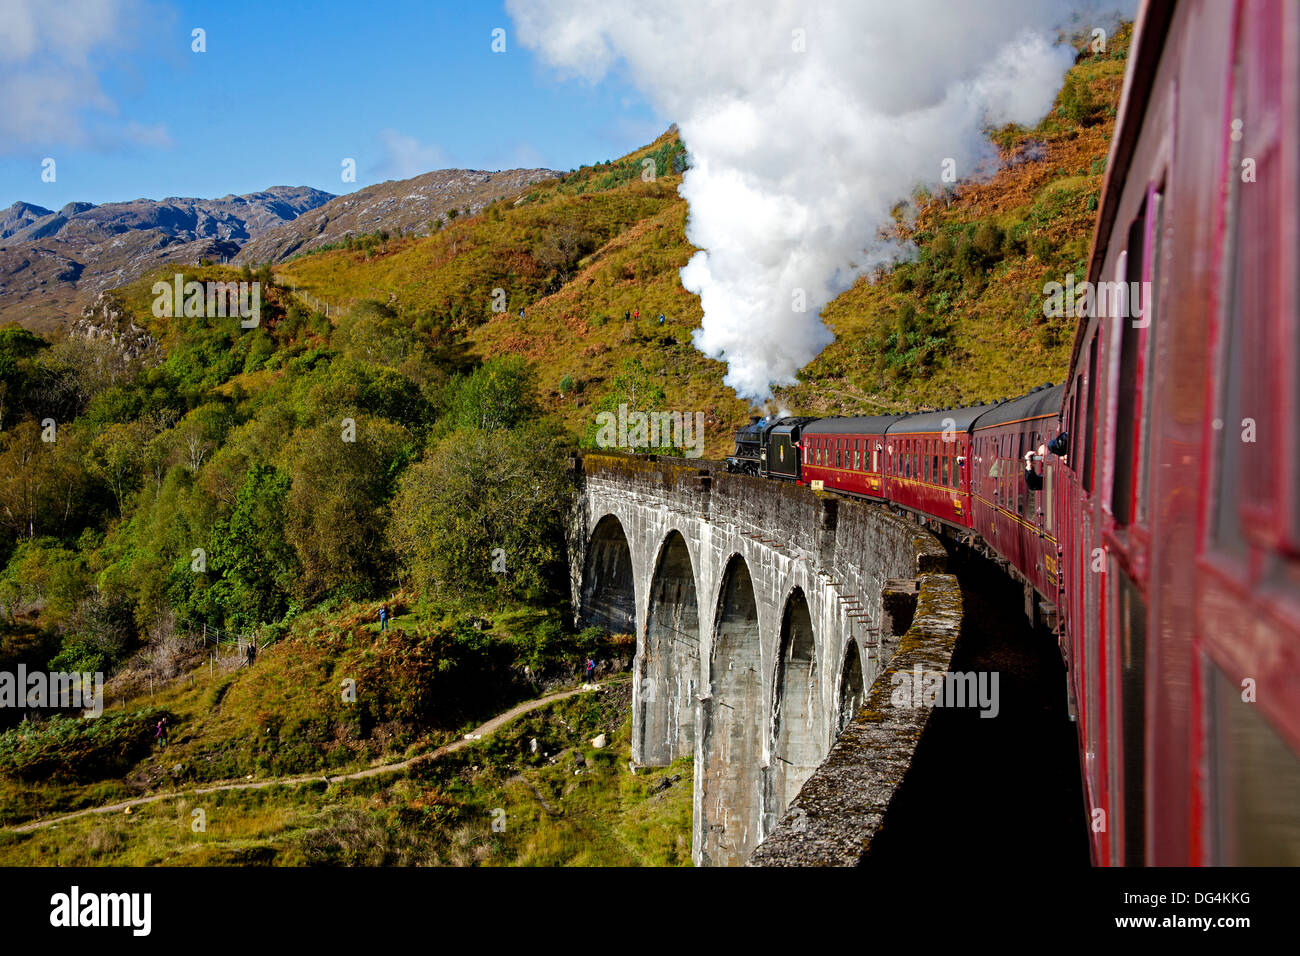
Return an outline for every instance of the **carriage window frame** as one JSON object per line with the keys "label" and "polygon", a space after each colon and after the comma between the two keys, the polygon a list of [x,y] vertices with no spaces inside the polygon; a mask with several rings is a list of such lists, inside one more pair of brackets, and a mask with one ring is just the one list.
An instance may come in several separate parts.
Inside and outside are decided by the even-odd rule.
{"label": "carriage window frame", "polygon": [[1099,322],[1094,324],[1089,347],[1089,356],[1087,369],[1086,396],[1084,400],[1083,415],[1086,419],[1086,425],[1082,436],[1083,446],[1080,479],[1083,492],[1091,497],[1095,489],[1094,474],[1096,467],[1094,449],[1098,439],[1097,432],[1100,417],[1097,413],[1097,378],[1102,324]]}
{"label": "carriage window frame", "polygon": [[[1269,548],[1282,537],[1282,500],[1288,496],[1282,455],[1266,455],[1267,435],[1284,423],[1285,377],[1276,361],[1260,361],[1285,353],[1286,343],[1277,341],[1286,321],[1280,318],[1286,304],[1271,277],[1285,271],[1288,252],[1274,222],[1273,207],[1286,193],[1273,185],[1286,179],[1289,147],[1282,130],[1293,125],[1286,111],[1295,107],[1281,91],[1289,54],[1283,40],[1286,11],[1278,7],[1279,24],[1270,24],[1257,12],[1251,17],[1242,6],[1234,61],[1232,118],[1242,120],[1242,135],[1229,142],[1229,161],[1226,167],[1224,251],[1220,276],[1218,353],[1209,364],[1221,384],[1214,398],[1214,416],[1222,426],[1209,434],[1213,493],[1208,496],[1205,525],[1208,550],[1248,574],[1251,547]],[[1269,241],[1243,256],[1241,237],[1249,232],[1255,216],[1269,226]],[[1244,189],[1239,171],[1244,156],[1255,161],[1256,181]],[[1257,328],[1241,320],[1246,312],[1280,317]],[[1256,440],[1251,446],[1240,440],[1246,417],[1255,422]],[[1252,266],[1265,274],[1265,282],[1252,281]],[[1259,262],[1264,256],[1277,256],[1273,269]],[[1261,131],[1274,134],[1272,139],[1260,140]],[[1266,75],[1270,65],[1281,75]],[[1260,53],[1261,39],[1269,49]]]}
{"label": "carriage window frame", "polygon": [[1154,374],[1157,342],[1156,325],[1161,297],[1161,260],[1164,248],[1163,234],[1164,218],[1164,171],[1151,189],[1146,200],[1149,210],[1146,243],[1149,267],[1144,267],[1144,280],[1149,281],[1150,296],[1145,309],[1142,348],[1143,368],[1140,374],[1141,394],[1141,423],[1139,427],[1136,499],[1134,522],[1143,527],[1149,526],[1150,493],[1153,456],[1151,447],[1156,379]]}
{"label": "carriage window frame", "polygon": [[1128,289],[1129,316],[1119,315],[1112,318],[1114,330],[1112,364],[1114,371],[1109,397],[1114,431],[1110,444],[1114,451],[1108,493],[1108,509],[1117,527],[1129,527],[1136,513],[1135,499],[1137,480],[1137,446],[1140,441],[1141,399],[1143,384],[1143,369],[1140,360],[1143,350],[1145,329],[1136,325],[1133,313],[1131,294],[1134,282],[1141,283],[1146,273],[1149,187],[1138,211],[1128,227],[1125,248],[1117,261],[1116,278]]}

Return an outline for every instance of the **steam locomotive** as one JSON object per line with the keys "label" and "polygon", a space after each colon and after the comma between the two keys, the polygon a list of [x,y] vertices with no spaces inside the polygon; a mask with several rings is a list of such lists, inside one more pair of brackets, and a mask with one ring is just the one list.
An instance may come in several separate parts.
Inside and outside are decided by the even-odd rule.
{"label": "steam locomotive", "polygon": [[1147,0],[1138,14],[1089,262],[1088,282],[1144,283],[1149,292],[1140,319],[1113,300],[1078,323],[1067,380],[997,404],[901,416],[761,419],[740,430],[728,469],[890,503],[993,554],[1026,585],[1060,642],[1077,729],[1092,856],[1097,865],[1300,865],[1300,447],[1294,424],[1300,414],[1300,4],[1278,0]]}

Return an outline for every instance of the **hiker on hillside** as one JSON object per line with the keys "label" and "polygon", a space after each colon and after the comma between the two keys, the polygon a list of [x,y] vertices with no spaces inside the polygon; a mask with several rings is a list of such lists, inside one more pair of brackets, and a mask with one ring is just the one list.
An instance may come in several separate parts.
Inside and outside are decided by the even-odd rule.
{"label": "hiker on hillside", "polygon": [[592,682],[594,675],[595,664],[593,659],[588,658],[586,662],[585,669],[586,679],[588,683]]}
{"label": "hiker on hillside", "polygon": [[379,626],[380,631],[386,631],[388,628],[388,613],[386,605],[381,605],[378,616],[380,628]]}
{"label": "hiker on hillside", "polygon": [[518,314],[519,318],[522,319],[525,317],[525,308],[521,307]]}
{"label": "hiker on hillside", "polygon": [[626,310],[625,309],[625,313],[624,317],[625,321],[629,321],[631,318],[631,312]]}
{"label": "hiker on hillside", "polygon": [[167,746],[168,736],[167,719],[164,717],[158,721],[156,728],[156,740],[159,744],[161,749],[165,750]]}
{"label": "hiker on hillside", "polygon": [[250,639],[248,643],[246,651],[247,659],[247,666],[251,668],[255,662],[257,650],[256,640]]}
{"label": "hiker on hillside", "polygon": [[639,321],[639,307],[634,310],[633,315],[633,319]]}
{"label": "hiker on hillside", "polygon": [[665,323],[665,315],[661,313],[658,316],[658,324],[662,327]]}

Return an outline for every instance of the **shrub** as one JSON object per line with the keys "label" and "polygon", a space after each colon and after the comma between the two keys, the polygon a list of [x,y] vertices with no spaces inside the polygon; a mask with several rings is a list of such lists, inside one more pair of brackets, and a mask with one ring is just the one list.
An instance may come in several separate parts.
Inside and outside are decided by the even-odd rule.
{"label": "shrub", "polygon": [[152,708],[143,710],[107,712],[95,719],[55,716],[36,723],[27,723],[0,734],[0,775],[26,780],[35,780],[56,777],[83,781],[118,775],[135,763],[150,747],[158,720],[165,716],[173,723],[175,717],[164,709]]}
{"label": "shrub", "polygon": [[1059,97],[1059,108],[1063,117],[1071,122],[1081,125],[1087,125],[1092,122],[1099,110],[1099,105],[1093,96],[1087,82],[1072,74],[1067,76]]}

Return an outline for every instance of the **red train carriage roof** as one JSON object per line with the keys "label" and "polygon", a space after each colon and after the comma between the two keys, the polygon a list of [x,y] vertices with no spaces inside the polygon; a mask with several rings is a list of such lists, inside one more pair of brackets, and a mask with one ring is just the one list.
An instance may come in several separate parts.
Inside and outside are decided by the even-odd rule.
{"label": "red train carriage roof", "polygon": [[1060,411],[1064,389],[1064,384],[1047,387],[1040,387],[1023,396],[1000,404],[977,420],[974,425],[975,431],[1019,421],[1046,416],[1057,417]]}
{"label": "red train carriage roof", "polygon": [[898,420],[902,416],[892,415],[837,417],[819,419],[804,428],[804,435],[833,434],[851,434],[855,435],[868,434],[883,434],[890,424]]}
{"label": "red train carriage roof", "polygon": [[903,417],[896,421],[889,429],[890,435],[913,433],[942,432],[947,429],[955,429],[962,432],[967,432],[974,421],[997,406],[992,404],[919,413]]}

